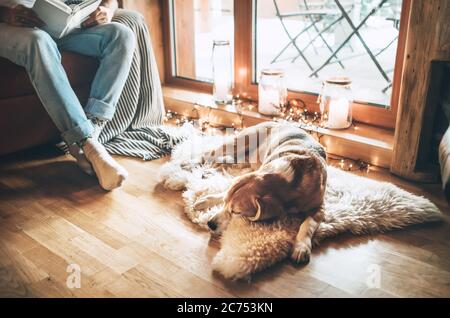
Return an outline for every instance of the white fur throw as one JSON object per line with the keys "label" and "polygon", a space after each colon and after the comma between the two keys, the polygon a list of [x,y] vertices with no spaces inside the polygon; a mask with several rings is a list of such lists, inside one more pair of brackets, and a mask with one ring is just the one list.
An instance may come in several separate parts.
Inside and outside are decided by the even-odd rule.
{"label": "white fur throw", "polygon": [[[329,166],[327,190],[325,198],[325,217],[314,237],[316,244],[324,239],[346,232],[357,235],[378,233],[415,224],[442,220],[443,216],[437,207],[426,198],[414,195],[389,183],[374,181]],[[300,220],[294,218],[278,220],[271,223],[252,223],[239,217],[234,217],[221,237],[221,249],[213,261],[213,269],[228,279],[247,279],[254,273],[262,270],[288,257],[296,234],[299,228]],[[248,171],[229,166],[214,169],[199,163],[200,154],[215,147],[223,142],[223,137],[213,136],[200,136],[193,134],[190,138],[176,147],[172,153],[171,161],[164,166],[161,173],[161,180],[165,187],[174,190],[184,190],[183,195],[186,207],[186,213],[190,220],[204,228],[210,216],[222,207],[218,206],[206,211],[197,211],[193,209],[193,204],[199,196],[221,192],[227,189],[233,177]]]}

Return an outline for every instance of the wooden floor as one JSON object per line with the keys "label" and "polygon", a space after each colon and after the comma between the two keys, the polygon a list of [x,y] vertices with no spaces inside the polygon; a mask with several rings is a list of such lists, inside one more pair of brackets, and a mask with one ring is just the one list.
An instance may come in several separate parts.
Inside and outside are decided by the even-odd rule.
{"label": "wooden floor", "polygon": [[[212,273],[210,263],[219,247],[218,241],[210,241],[209,235],[189,222],[184,215],[180,193],[167,191],[157,184],[158,169],[165,160],[150,162],[126,158],[118,159],[129,171],[131,176],[124,187],[108,194],[99,188],[95,179],[82,174],[70,159],[46,148],[0,159],[0,297],[21,297],[221,297],[225,296],[274,297],[450,297],[450,227],[448,223],[436,226],[419,226],[374,237],[357,237],[347,236],[325,243],[314,250],[310,264],[303,267],[295,267],[287,261],[255,277],[251,283],[228,283]],[[369,173],[370,177],[391,181],[413,192],[425,195],[439,205],[448,217],[449,212],[438,185],[420,186],[399,180],[382,171]],[[68,264],[77,264],[81,270],[81,288],[70,289],[66,283],[71,272],[67,272]],[[379,268],[380,288],[370,288],[370,284]]]}

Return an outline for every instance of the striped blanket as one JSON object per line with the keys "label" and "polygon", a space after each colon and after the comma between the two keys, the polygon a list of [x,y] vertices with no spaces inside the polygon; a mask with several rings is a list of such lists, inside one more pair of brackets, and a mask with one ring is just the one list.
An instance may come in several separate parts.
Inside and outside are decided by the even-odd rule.
{"label": "striped blanket", "polygon": [[100,142],[104,144],[109,153],[114,154],[141,158],[145,160],[153,160],[169,154],[172,148],[183,139],[183,130],[162,126],[165,111],[160,80],[156,61],[147,27],[143,18],[139,13],[128,10],[118,9],[113,21],[124,24],[132,29],[136,35],[137,45],[128,79],[126,83],[116,109],[114,117],[104,128],[99,138]]}

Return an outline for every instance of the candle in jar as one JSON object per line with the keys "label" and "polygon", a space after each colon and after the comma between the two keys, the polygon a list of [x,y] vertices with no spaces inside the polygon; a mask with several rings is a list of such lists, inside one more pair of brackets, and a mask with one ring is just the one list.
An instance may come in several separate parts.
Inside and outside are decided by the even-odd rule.
{"label": "candle in jar", "polygon": [[260,113],[267,115],[278,115],[280,112],[280,92],[277,90],[271,89],[273,90],[268,90],[260,89],[259,92],[259,100],[258,109]]}
{"label": "candle in jar", "polygon": [[348,119],[348,115],[350,106],[350,102],[343,98],[335,100],[331,100],[329,105],[328,120],[328,128],[335,128],[339,129],[342,128],[346,128],[349,126]]}
{"label": "candle in jar", "polygon": [[226,79],[226,78],[221,77],[216,79],[214,83],[215,91],[215,97],[214,95],[216,101],[225,102],[229,101],[230,99],[230,87],[229,83]]}

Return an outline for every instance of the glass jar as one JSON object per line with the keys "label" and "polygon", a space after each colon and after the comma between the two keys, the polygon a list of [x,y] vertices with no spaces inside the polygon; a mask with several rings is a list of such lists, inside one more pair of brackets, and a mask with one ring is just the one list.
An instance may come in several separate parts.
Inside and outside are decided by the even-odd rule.
{"label": "glass jar", "polygon": [[212,66],[213,64],[213,93],[214,99],[216,103],[226,104],[231,102],[233,97],[232,92],[232,85],[233,81],[232,76],[232,60],[231,55],[230,42],[222,40],[220,41],[214,41],[213,43]]}
{"label": "glass jar", "polygon": [[322,117],[322,122],[326,128],[335,129],[344,129],[350,127],[352,124],[352,103],[353,99],[351,87],[352,80],[347,77],[331,77],[323,82],[323,88],[318,100]]}
{"label": "glass jar", "polygon": [[258,110],[261,114],[275,116],[281,113],[286,103],[287,95],[287,90],[285,80],[285,75],[283,70],[277,69],[265,69],[261,71],[261,75],[258,87]]}

